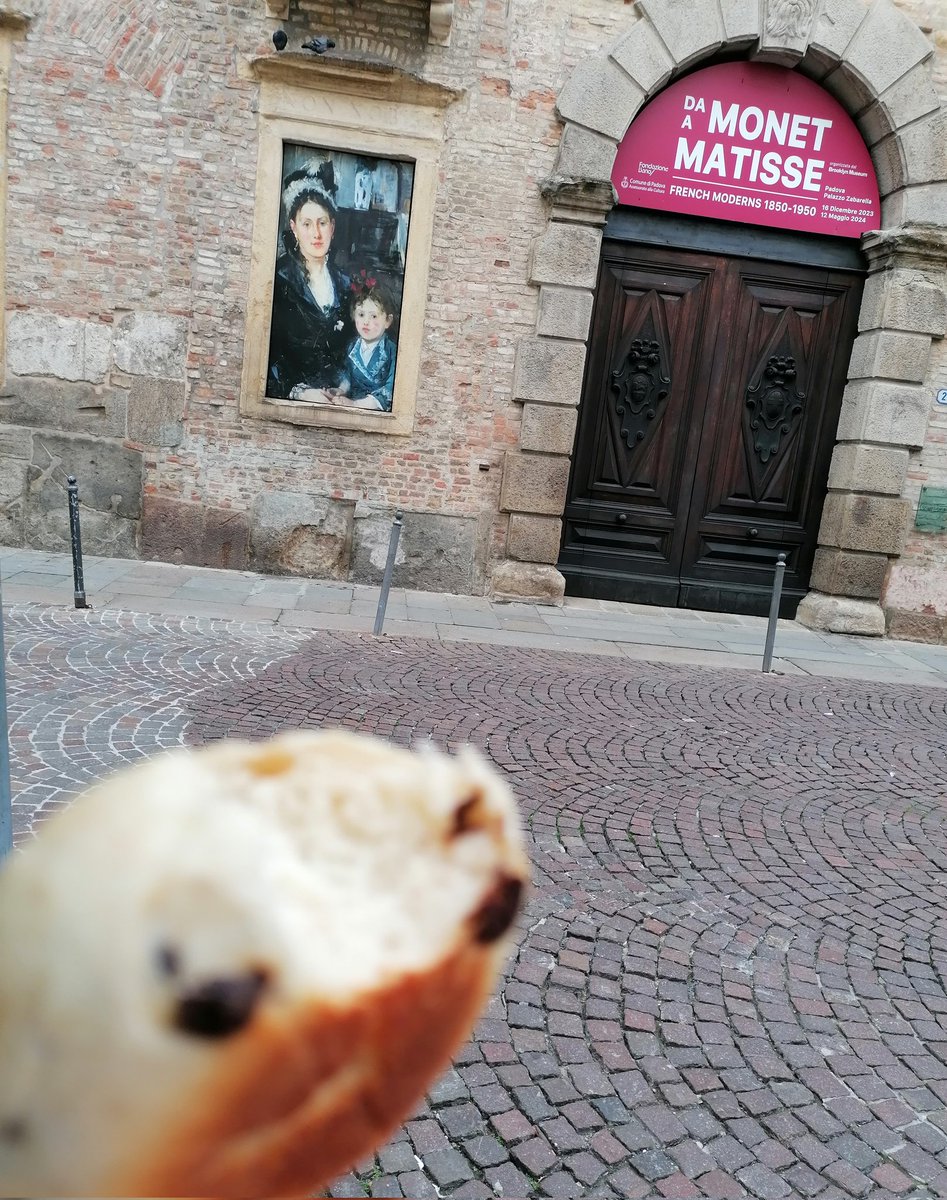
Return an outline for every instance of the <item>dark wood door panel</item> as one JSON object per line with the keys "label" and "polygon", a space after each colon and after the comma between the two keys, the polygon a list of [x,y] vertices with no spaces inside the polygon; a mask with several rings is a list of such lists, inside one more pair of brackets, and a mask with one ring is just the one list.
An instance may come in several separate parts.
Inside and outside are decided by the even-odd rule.
{"label": "dark wood door panel", "polygon": [[701,375],[701,362],[712,339],[708,313],[718,259],[700,254],[677,256],[649,248],[632,248],[623,244],[604,252],[589,352],[589,364],[579,424],[560,568],[568,575],[590,570],[628,576],[629,570],[678,579],[693,477],[688,462],[695,452],[700,431],[699,412],[705,402],[706,382]]}
{"label": "dark wood door panel", "polygon": [[788,555],[784,615],[790,615],[807,587],[861,288],[861,276],[849,270],[605,240],[559,565],[573,594],[742,612],[766,612],[778,553]]}
{"label": "dark wood door panel", "polygon": [[852,344],[861,281],[849,274],[799,266],[731,260],[725,307],[732,334],[717,341],[711,389],[693,492],[681,574],[684,581],[706,580],[740,590],[770,588],[777,552],[787,553],[786,591],[804,593],[810,572],[848,354],[837,354],[837,347]]}
{"label": "dark wood door panel", "polygon": [[[685,355],[694,332],[702,324],[707,280],[706,273],[663,272],[635,264],[615,264],[605,261],[609,271],[615,322],[604,345],[592,348],[594,371],[589,380],[593,393],[600,397],[598,422],[589,429],[591,454],[583,472],[587,495],[610,500],[621,492],[621,503],[676,515],[686,448],[679,439],[694,397],[689,378],[697,367],[696,354]],[[584,458],[581,438],[577,454]]]}
{"label": "dark wood door panel", "polygon": [[[760,589],[752,583],[742,583],[715,584],[706,580],[695,581],[682,580],[678,590],[677,607],[713,612],[736,613],[763,617],[768,615],[772,593]],[[800,601],[806,593],[806,589],[788,588],[782,592],[779,616],[783,619],[792,620]],[[648,600],[643,603],[658,603]]]}
{"label": "dark wood door panel", "polygon": [[651,569],[655,569],[669,557],[669,540],[674,530],[633,525],[629,528],[623,512],[616,513],[613,508],[590,502],[582,513],[580,505],[575,504],[571,518],[578,543],[588,551],[600,551],[606,554],[632,552],[637,556],[650,562]]}
{"label": "dark wood door panel", "polygon": [[[702,530],[691,561],[683,565],[679,601],[680,606],[763,615],[767,613],[776,564],[780,553],[786,554],[787,558],[782,615],[792,616],[799,601],[805,593],[808,571],[799,567],[805,552],[804,539],[789,540],[780,525],[752,526],[745,530],[723,522],[707,522]],[[757,594],[758,602],[748,607],[746,598],[751,593]]]}
{"label": "dark wood door panel", "polygon": [[828,413],[827,396],[834,348],[839,339],[844,293],[823,292],[814,296],[810,288],[787,284],[779,289],[781,302],[777,306],[774,286],[764,289],[738,276],[732,283],[730,316],[733,335],[719,341],[714,388],[701,455],[713,459],[714,468],[703,476],[706,486],[695,499],[707,514],[731,511],[736,516],[749,507],[783,521],[803,517],[809,482],[805,466],[817,444]]}

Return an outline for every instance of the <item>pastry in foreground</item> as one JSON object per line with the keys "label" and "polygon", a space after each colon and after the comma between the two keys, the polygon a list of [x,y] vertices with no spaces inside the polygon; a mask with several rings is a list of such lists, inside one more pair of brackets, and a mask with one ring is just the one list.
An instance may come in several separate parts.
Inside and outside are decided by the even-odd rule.
{"label": "pastry in foreground", "polygon": [[452,759],[431,749],[411,753],[375,739],[342,732],[284,734],[265,744],[223,743],[198,751],[169,753],[114,776],[81,797],[0,870],[0,1193],[19,1196],[217,1196],[312,1195],[380,1144],[411,1110],[469,1033],[496,981],[528,872],[512,796],[497,774],[472,750]]}

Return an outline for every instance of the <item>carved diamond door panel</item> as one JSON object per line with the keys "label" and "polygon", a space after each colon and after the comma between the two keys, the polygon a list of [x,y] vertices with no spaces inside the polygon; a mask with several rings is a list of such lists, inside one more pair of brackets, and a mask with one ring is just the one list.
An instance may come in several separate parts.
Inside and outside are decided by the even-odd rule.
{"label": "carved diamond door panel", "polygon": [[785,612],[790,615],[808,583],[862,284],[860,272],[605,240],[559,565],[573,594],[740,612],[766,612],[777,554],[788,553]]}
{"label": "carved diamond door panel", "polygon": [[858,292],[850,274],[792,265],[730,261],[725,317],[731,336],[718,340],[714,365],[714,384],[708,401],[698,458],[702,466],[695,479],[682,566],[682,605],[719,608],[727,590],[767,592],[778,553],[787,553],[787,595],[804,594],[811,568],[841,396],[857,311]]}
{"label": "carved diamond door panel", "polygon": [[689,460],[696,448],[708,382],[701,368],[714,335],[710,299],[719,262],[715,256],[669,254],[657,249],[606,243],[599,283],[584,399],[580,414],[560,569],[596,575],[602,583],[616,573],[622,578],[631,569],[653,580],[648,596],[661,603],[675,603],[692,481]]}

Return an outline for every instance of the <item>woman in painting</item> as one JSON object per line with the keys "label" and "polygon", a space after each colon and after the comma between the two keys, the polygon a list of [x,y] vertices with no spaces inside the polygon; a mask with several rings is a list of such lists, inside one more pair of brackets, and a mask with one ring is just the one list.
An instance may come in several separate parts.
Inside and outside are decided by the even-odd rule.
{"label": "woman in painting", "polygon": [[291,173],[284,182],[283,204],[289,226],[284,234],[284,251],[276,265],[267,395],[272,398],[313,403],[331,403],[330,394],[343,382],[347,349],[354,336],[349,300],[349,279],[331,263],[330,254],[336,219],[334,169],[328,160]]}

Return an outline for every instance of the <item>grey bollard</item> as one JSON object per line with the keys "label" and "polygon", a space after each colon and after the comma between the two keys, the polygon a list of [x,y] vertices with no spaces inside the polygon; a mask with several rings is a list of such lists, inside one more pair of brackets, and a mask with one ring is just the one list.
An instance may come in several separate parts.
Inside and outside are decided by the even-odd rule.
{"label": "grey bollard", "polygon": [[373,631],[374,636],[378,636],[382,633],[389,594],[403,520],[403,512],[397,511],[394,519],[390,536],[386,563],[376,613]]}
{"label": "grey bollard", "polygon": [[778,555],[776,568],[763,656],[762,673],[769,673],[771,669],[782,590],[787,558],[785,552]]}

